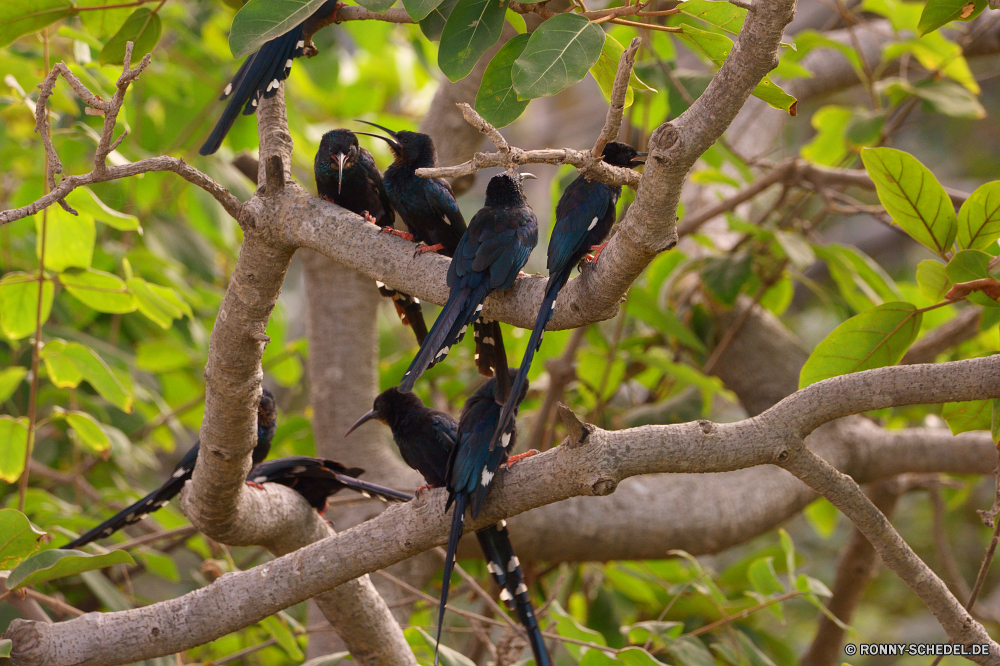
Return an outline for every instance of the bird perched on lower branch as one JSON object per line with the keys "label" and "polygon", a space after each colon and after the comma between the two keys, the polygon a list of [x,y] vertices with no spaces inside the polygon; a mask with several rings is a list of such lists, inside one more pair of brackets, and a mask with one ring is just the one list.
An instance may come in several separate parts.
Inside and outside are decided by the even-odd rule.
{"label": "bird perched on lower branch", "polygon": [[[364,217],[368,221],[384,229],[391,228],[395,217],[394,211],[380,172],[371,153],[359,145],[356,135],[348,129],[338,129],[326,133],[322,138],[314,162],[314,173],[319,196],[324,199]],[[389,288],[377,282],[380,294],[391,299],[403,324],[411,326],[418,343],[422,343],[427,334],[427,329],[419,300],[412,296]]]}
{"label": "bird perched on lower branch", "polygon": [[[568,281],[572,271],[591,250],[596,250],[594,262],[605,245],[599,245],[608,235],[616,219],[616,205],[622,190],[621,186],[611,186],[596,180],[589,180],[582,173],[564,191],[556,207],[556,220],[548,246],[548,263],[549,276],[541,305],[518,372],[513,383],[491,443],[495,446],[508,422],[512,419],[515,408],[514,397],[520,394],[521,386],[526,380],[534,354],[540,347],[546,325],[551,320],[559,293]],[[610,142],[604,147],[602,160],[614,166],[631,167],[646,156],[626,143]]]}
{"label": "bird perched on lower branch", "polygon": [[[403,392],[394,386],[376,397],[372,410],[365,414],[348,430],[347,435],[362,424],[370,420],[376,420],[390,427],[393,437],[405,462],[420,473],[429,487],[441,487],[449,484],[449,464],[455,451],[461,425],[446,413],[426,407],[413,392]],[[501,591],[501,597],[508,609],[515,611],[522,625],[526,629],[537,666],[550,666],[551,662],[535,617],[518,559],[514,553],[506,527],[506,520],[478,531],[476,535],[487,561],[487,567]],[[467,403],[463,418],[471,402],[476,399],[476,414],[480,414],[488,399],[482,400],[481,396],[495,394],[495,380],[488,380]],[[508,450],[499,448],[500,459],[489,475],[490,479],[508,455]],[[477,442],[492,432],[476,430]],[[494,397],[492,401],[494,407],[484,410],[498,412],[499,406]],[[476,446],[470,437],[465,437],[466,446]],[[443,590],[442,605],[446,602],[447,589],[446,585]],[[446,565],[446,578],[450,580],[450,565]],[[453,551],[449,561],[454,562]],[[459,524],[458,537],[462,533]]]}
{"label": "bird perched on lower branch", "polygon": [[372,497],[386,501],[406,502],[412,499],[412,495],[383,486],[358,479],[365,470],[358,468],[348,468],[341,464],[331,460],[301,456],[292,456],[263,462],[255,466],[247,476],[248,483],[257,486],[267,483],[274,483],[286,486],[294,490],[305,498],[307,502],[322,515],[328,507],[327,498],[346,487],[368,497]]}
{"label": "bird perched on lower branch", "polygon": [[[284,34],[265,43],[245,60],[230,83],[225,88],[219,100],[230,100],[209,137],[198,152],[204,156],[215,154],[243,107],[243,115],[254,115],[262,98],[272,98],[276,93],[280,84],[290,73],[293,60],[307,54],[307,42],[313,33],[331,20],[342,3],[335,0],[327,0],[313,14]],[[316,53],[310,43],[308,48],[312,48],[311,54]]]}
{"label": "bird perched on lower branch", "polygon": [[[472,219],[468,230],[459,243],[449,267],[447,280],[450,291],[449,298],[405,374],[400,385],[401,391],[409,391],[425,370],[444,359],[451,347],[461,340],[468,326],[477,320],[487,296],[495,290],[506,290],[511,286],[537,243],[537,218],[525,198],[521,180],[534,175],[502,173],[492,178],[487,186],[485,204]],[[497,359],[498,363],[506,363],[505,359]],[[506,379],[505,373],[499,373],[502,379]]]}
{"label": "bird perched on lower branch", "polygon": [[[175,467],[171,476],[162,486],[101,524],[62,547],[66,549],[75,549],[101,538],[104,538],[125,527],[139,522],[149,514],[163,507],[182,490],[186,481],[190,479],[195,467],[200,449],[200,442],[196,442]],[[273,395],[268,389],[262,387],[262,394],[258,405],[257,424],[257,442],[252,454],[252,461],[255,466],[268,455],[276,428],[276,407]]]}

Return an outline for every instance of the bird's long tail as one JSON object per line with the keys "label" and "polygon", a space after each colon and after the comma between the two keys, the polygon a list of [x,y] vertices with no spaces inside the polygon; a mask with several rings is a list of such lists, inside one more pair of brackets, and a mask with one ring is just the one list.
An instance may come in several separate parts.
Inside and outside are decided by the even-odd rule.
{"label": "bird's long tail", "polygon": [[468,497],[464,492],[456,494],[454,503],[452,523],[447,546],[442,585],[442,590],[439,608],[434,660],[435,666],[439,663],[439,650],[440,640],[450,585],[450,579],[454,566],[458,543],[463,532],[464,516]]}
{"label": "bird's long tail", "polygon": [[500,414],[497,427],[490,444],[491,449],[495,446],[512,418],[514,411],[519,403],[519,397],[528,373],[534,354],[540,347],[546,325],[551,319],[559,292],[569,279],[572,267],[568,268],[550,275],[539,311],[523,359]]}
{"label": "bird's long tail", "polygon": [[238,116],[242,106],[244,115],[253,114],[261,97],[271,97],[276,92],[279,82],[285,80],[290,72],[292,60],[302,55],[303,49],[302,26],[300,25],[287,33],[264,44],[260,49],[249,56],[243,63],[232,80],[227,86],[220,99],[230,99],[211,134],[199,151],[200,155],[210,155],[216,152]]}
{"label": "bird's long tail", "polygon": [[503,404],[509,393],[511,385],[508,369],[508,364],[500,325],[498,321],[477,320],[474,324],[475,347],[476,351],[475,359],[479,373],[485,377],[496,377],[498,404]]}
{"label": "bird's long tail", "polygon": [[487,562],[487,567],[496,582],[502,589],[501,598],[508,610],[515,611],[519,620],[527,632],[536,666],[551,666],[551,661],[532,607],[518,559],[514,553],[506,527],[506,520],[476,533]]}
{"label": "bird's long tail", "polygon": [[429,368],[444,359],[452,346],[461,340],[469,324],[473,323],[481,310],[482,303],[489,291],[487,284],[474,289],[469,288],[453,290],[449,298],[402,379],[398,390],[405,392],[411,391],[416,381]]}
{"label": "bird's long tail", "polygon": [[380,283],[379,292],[384,297],[391,298],[398,315],[403,325],[411,327],[418,343],[422,345],[428,333],[427,327],[423,316],[421,303],[417,298],[399,291],[391,289]]}
{"label": "bird's long tail", "polygon": [[375,497],[381,500],[389,502],[406,502],[414,498],[413,496],[407,493],[359,479],[340,473],[332,472],[333,477],[346,487],[356,491],[366,497]]}
{"label": "bird's long tail", "polygon": [[179,494],[186,481],[191,478],[191,470],[180,468],[175,473],[179,476],[173,476],[159,488],[86,533],[61,548],[68,549],[76,549],[96,540],[107,537],[126,526],[139,522],[149,514],[163,507],[174,497]]}

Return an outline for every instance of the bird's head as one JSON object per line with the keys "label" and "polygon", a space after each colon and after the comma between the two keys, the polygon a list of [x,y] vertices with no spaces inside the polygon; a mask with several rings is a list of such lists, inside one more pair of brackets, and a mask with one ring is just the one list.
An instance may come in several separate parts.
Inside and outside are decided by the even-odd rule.
{"label": "bird's head", "polygon": [[529,173],[514,173],[504,172],[491,178],[487,186],[485,200],[485,206],[491,207],[504,206],[520,206],[525,204],[526,200],[523,189],[522,183],[524,179],[535,179],[536,175]]}
{"label": "bird's head", "polygon": [[395,157],[396,162],[413,168],[427,168],[437,166],[437,155],[434,143],[429,135],[410,131],[393,131],[377,124],[358,120],[362,122],[380,129],[388,133],[390,137],[362,132],[357,133],[381,139],[389,145]]}
{"label": "bird's head", "polygon": [[613,166],[626,167],[633,167],[643,162],[647,156],[647,153],[641,153],[631,146],[625,143],[617,142],[609,142],[603,149],[602,156],[603,161]]}
{"label": "bird's head", "polygon": [[275,433],[276,425],[276,404],[273,394],[266,388],[262,387],[262,394],[258,406],[258,440],[267,440],[268,443]]}
{"label": "bird's head", "polygon": [[338,186],[337,191],[340,195],[344,170],[354,165],[360,154],[360,147],[356,136],[351,130],[341,128],[328,132],[323,136],[315,159],[314,168],[317,173],[329,177],[336,173]]}
{"label": "bird's head", "polygon": [[424,405],[414,393],[400,391],[396,386],[379,394],[376,398],[372,409],[355,422],[347,432],[345,437],[361,425],[371,420],[375,420],[392,428],[392,424],[404,416],[410,410]]}

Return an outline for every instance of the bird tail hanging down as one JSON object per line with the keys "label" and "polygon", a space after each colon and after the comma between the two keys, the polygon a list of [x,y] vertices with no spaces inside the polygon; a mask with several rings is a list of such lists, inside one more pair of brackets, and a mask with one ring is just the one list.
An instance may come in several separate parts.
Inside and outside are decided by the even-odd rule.
{"label": "bird tail hanging down", "polygon": [[366,497],[374,497],[381,500],[389,502],[406,502],[414,498],[413,496],[407,493],[383,486],[342,474],[337,473],[333,473],[334,478],[346,487],[356,491]]}
{"label": "bird tail hanging down", "polygon": [[454,566],[458,543],[462,535],[464,522],[464,516],[468,497],[465,493],[458,493],[454,498],[453,517],[447,545],[445,563],[443,573],[441,598],[439,603],[438,624],[436,638],[434,661],[435,666],[439,663],[439,648],[442,629],[450,585],[450,579]]}
{"label": "bird tail hanging down", "polygon": [[422,345],[428,333],[419,299],[408,294],[389,288],[382,283],[378,283],[379,292],[384,297],[391,298],[398,315],[404,326],[411,326],[418,343]]}
{"label": "bird tail hanging down", "polygon": [[77,549],[98,539],[105,538],[129,525],[139,522],[149,514],[163,507],[173,498],[179,494],[186,481],[191,478],[192,469],[181,468],[176,470],[173,476],[159,488],[86,533],[61,548],[68,549]]}
{"label": "bird tail hanging down", "polygon": [[402,379],[398,390],[405,392],[411,391],[416,381],[426,370],[444,359],[452,347],[461,340],[468,326],[476,320],[482,308],[482,303],[489,291],[489,287],[484,284],[475,289],[467,288],[453,290],[449,298]]}
{"label": "bird tail hanging down", "polygon": [[526,630],[534,657],[536,666],[551,666],[551,661],[532,607],[518,559],[514,553],[506,527],[506,521],[502,521],[496,525],[477,532],[477,536],[487,561],[487,567],[496,582],[502,589],[501,598],[508,610],[515,611],[521,624]]}
{"label": "bird tail hanging down", "polygon": [[199,151],[201,155],[206,156],[215,153],[243,108],[243,115],[254,114],[261,98],[270,98],[276,94],[280,81],[285,80],[290,72],[292,60],[301,56],[304,48],[302,24],[287,33],[266,43],[245,60],[232,80],[226,87],[220,99],[230,99],[211,134]]}
{"label": "bird tail hanging down", "polygon": [[513,413],[518,403],[518,399],[527,376],[534,354],[540,347],[546,326],[552,317],[559,292],[569,279],[572,267],[567,268],[550,275],[539,311],[520,367],[507,395],[504,405],[499,418],[497,427],[490,444],[491,448],[497,444],[507,425],[513,417]]}

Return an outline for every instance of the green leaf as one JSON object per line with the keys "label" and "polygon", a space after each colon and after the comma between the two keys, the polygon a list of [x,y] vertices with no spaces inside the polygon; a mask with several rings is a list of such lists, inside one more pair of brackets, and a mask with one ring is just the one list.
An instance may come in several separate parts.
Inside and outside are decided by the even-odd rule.
{"label": "green leaf", "polygon": [[738,34],[742,27],[747,10],[728,3],[714,0],[688,0],[678,6],[681,14],[698,19],[732,34]]}
{"label": "green leaf", "polygon": [[508,8],[505,14],[506,22],[510,24],[517,32],[519,34],[525,34],[527,31],[526,23],[522,15]]}
{"label": "green leaf", "polygon": [[162,21],[158,14],[154,13],[148,8],[142,7],[135,10],[129,17],[121,28],[110,39],[98,55],[97,60],[102,64],[121,65],[124,60],[127,42],[131,41],[134,45],[131,60],[133,64],[138,62],[147,54],[152,52],[159,40],[162,28]]}
{"label": "green leaf", "polygon": [[701,276],[705,285],[720,302],[727,305],[733,305],[743,286],[752,274],[752,258],[749,252],[739,252],[735,254],[713,257],[708,260],[701,272]]}
{"label": "green leaf", "polygon": [[[93,217],[85,213],[75,216],[57,206],[48,208],[45,238],[45,268],[60,272],[72,267],[86,268],[91,265],[96,235],[96,227]],[[36,244],[36,257],[41,257],[41,246],[43,214],[37,214],[35,218],[36,231],[38,240]]]}
{"label": "green leaf", "polygon": [[[131,388],[124,385],[101,358],[93,351],[82,344],[55,339],[47,343],[40,352],[52,379],[53,369],[73,368],[80,378],[84,379],[105,399],[123,411],[131,413],[133,399]],[[74,377],[62,375],[62,380],[70,380]],[[58,380],[52,380],[59,385]]]}
{"label": "green leaf", "polygon": [[178,583],[180,580],[180,575],[176,562],[170,556],[158,551],[152,550],[147,548],[143,548],[136,554],[148,572],[171,582]]}
{"label": "green leaf", "polygon": [[663,663],[654,658],[649,652],[642,648],[633,646],[622,649],[615,656],[621,663],[627,666],[662,666]]}
{"label": "green leaf", "polygon": [[957,217],[950,199],[942,186],[930,171],[914,157],[905,152],[890,148],[868,148],[862,151],[862,159],[869,174],[874,181],[879,199],[896,224],[916,240],[938,254],[943,254],[950,250],[957,234]]}
{"label": "green leaf", "polygon": [[831,597],[832,593],[826,585],[821,581],[800,573],[796,579],[796,589],[802,592],[824,597]]}
{"label": "green leaf", "polygon": [[78,441],[93,453],[98,454],[102,453],[110,448],[111,444],[109,437],[94,418],[88,414],[80,411],[63,411],[62,415],[72,429]]}
{"label": "green leaf", "polygon": [[[113,228],[124,231],[143,231],[136,216],[123,213],[111,208],[101,201],[93,191],[86,187],[78,187],[65,197],[68,204],[79,212],[85,213]],[[94,12],[83,12],[87,14]]]}
{"label": "green leaf", "polygon": [[12,649],[12,639],[0,639],[0,658],[6,658],[10,656]]}
{"label": "green leaf", "polygon": [[977,188],[963,204],[958,215],[957,245],[961,249],[983,249],[994,244],[1000,236],[1000,180],[987,183]]}
{"label": "green leaf", "polygon": [[131,312],[138,308],[135,296],[129,292],[125,282],[113,274],[88,268],[83,270],[77,269],[70,269],[60,274],[59,281],[70,294],[89,307],[100,312],[119,314]]}
{"label": "green leaf", "polygon": [[[599,59],[590,69],[590,73],[598,83],[606,100],[610,102],[613,87],[620,59],[625,49],[613,36],[607,34]],[[633,69],[629,81],[629,86],[626,92],[624,107],[628,108],[634,102],[634,89],[642,91],[657,92],[638,77]]]}
{"label": "green leaf", "polygon": [[18,510],[10,508],[0,509],[0,570],[8,570],[13,568],[31,553],[39,548],[39,541],[46,533],[34,527],[26,516]]}
{"label": "green leaf", "polygon": [[442,0],[403,0],[403,5],[408,15],[417,21],[422,20],[441,3]]}
{"label": "green leaf", "polygon": [[789,577],[794,576],[796,565],[795,550],[793,541],[787,531],[783,528],[779,528],[779,536],[782,549],[785,555],[786,563],[786,569]]}
{"label": "green leaf", "polygon": [[[473,661],[459,652],[443,644],[439,646],[440,665],[445,666],[476,666]],[[422,628],[417,628],[427,647],[432,651],[434,650],[436,643],[435,639]]]}
{"label": "green leaf", "polygon": [[288,657],[296,661],[301,661],[304,656],[293,633],[286,623],[277,615],[273,615],[263,619],[260,623],[280,647],[284,650]]}
{"label": "green leaf", "polygon": [[10,398],[28,373],[28,369],[20,366],[12,366],[0,371],[0,403],[4,402]]}
{"label": "green leaf", "polygon": [[809,504],[804,510],[804,514],[808,522],[817,534],[827,540],[835,531],[840,514],[839,510],[831,503],[826,499],[821,497]]}
{"label": "green leaf", "polygon": [[913,304],[902,302],[889,302],[854,316],[841,324],[817,345],[801,370],[799,388],[833,377],[870,369],[894,365],[899,362],[919,332],[922,316]]}
{"label": "green leaf", "polygon": [[23,35],[37,32],[71,13],[73,4],[70,0],[4,0],[0,5],[0,48],[6,47],[19,37]]}
{"label": "green leaf", "polygon": [[991,416],[991,435],[995,444],[1000,445],[1000,399],[992,399]]}
{"label": "green leaf", "polygon": [[[889,43],[883,50],[882,57],[883,61],[888,62],[896,59],[907,53],[913,55],[923,67],[933,72],[939,72],[956,81],[971,92],[977,95],[982,91],[962,54],[962,48],[939,33],[930,33],[918,39],[912,39]],[[918,4],[906,2],[897,5],[905,6]]]}
{"label": "green leaf", "polygon": [[26,337],[34,333],[38,322],[43,324],[48,320],[54,297],[54,284],[49,280],[44,280],[41,292],[41,316],[38,318],[39,285],[35,278],[23,272],[10,272],[0,279],[0,329],[7,338],[14,340]]}
{"label": "green leaf", "polygon": [[[582,625],[562,608],[558,602],[553,602],[550,607],[550,617],[555,620],[556,624],[555,630],[560,636],[603,646],[607,645],[605,637],[599,633]],[[579,661],[587,649],[583,646],[573,643],[566,642],[563,645],[573,658]]]}
{"label": "green leaf", "polygon": [[[265,43],[293,29],[317,10],[326,0],[249,0],[234,17],[229,40],[230,49],[235,59],[239,59],[257,50]],[[370,9],[367,3],[358,3]],[[383,9],[374,9],[371,11],[383,11]],[[391,0],[385,9],[392,5]]]}
{"label": "green leaf", "polygon": [[0,480],[13,484],[18,481],[24,469],[29,423],[28,419],[23,417],[17,419],[4,415],[0,415]]}
{"label": "green leaf", "polygon": [[657,303],[655,296],[645,289],[634,288],[629,292],[628,299],[630,313],[663,333],[674,337],[682,344],[697,351],[706,352],[707,350],[703,342],[672,313],[661,309]]}
{"label": "green leaf", "polygon": [[928,0],[921,14],[918,26],[918,35],[922,36],[954,20],[968,21],[973,19],[983,11],[987,4],[986,0]]}
{"label": "green leaf", "polygon": [[136,299],[138,309],[142,314],[156,323],[162,328],[169,328],[174,319],[180,318],[186,314],[193,318],[193,313],[189,305],[171,288],[148,282],[142,278],[132,277],[127,280],[127,285]]}
{"label": "green leaf", "polygon": [[667,644],[667,649],[670,654],[677,662],[683,666],[715,666],[716,662],[712,654],[704,644],[698,638],[690,636],[683,636]]}
{"label": "green leaf", "polygon": [[567,13],[558,15],[545,21],[532,33],[528,43],[520,57],[514,63],[512,77],[515,89],[520,97],[530,99],[554,95],[582,80],[600,57],[605,40],[605,33],[600,27],[580,15]]}
{"label": "green leaf", "polygon": [[422,20],[419,23],[421,30],[428,39],[432,41],[438,41],[441,37],[443,30],[448,18],[459,0],[445,0],[433,10]]}
{"label": "green leaf", "polygon": [[507,42],[497,53],[486,68],[475,102],[475,109],[485,119],[496,127],[504,127],[518,118],[528,106],[529,100],[519,100],[513,86],[511,71],[514,63],[524,49],[530,37],[528,34],[519,34]]}
{"label": "green leaf", "polygon": [[[714,63],[717,67],[721,67],[733,47],[733,41],[725,35],[718,33],[701,30],[685,24],[682,33],[676,35],[684,41],[697,53],[702,54]],[[769,76],[765,76],[753,90],[752,94],[773,107],[786,112],[793,116],[797,114],[797,100],[786,93],[771,80]]]}
{"label": "green leaf", "polygon": [[853,116],[852,110],[846,107],[835,105],[828,105],[821,108],[814,113],[810,122],[817,132],[813,139],[800,148],[800,155],[804,158],[818,164],[829,166],[835,166],[841,163],[848,153],[848,149],[845,137],[846,129]]}
{"label": "green leaf", "polygon": [[940,80],[927,79],[907,88],[908,92],[920,98],[923,102],[924,111],[958,118],[977,119],[986,118],[987,112],[975,95],[964,87],[953,81],[944,79]]}
{"label": "green leaf", "polygon": [[459,0],[448,17],[441,35],[441,42],[438,53],[438,64],[443,73],[452,81],[457,81],[466,77],[484,53],[490,49],[499,39],[502,29],[507,5],[506,1],[488,0]]}
{"label": "green leaf", "polygon": [[755,590],[761,594],[768,595],[785,592],[785,588],[780,582],[775,571],[773,564],[774,557],[766,557],[755,560],[750,566],[747,571],[747,576]]}
{"label": "green leaf", "polygon": [[189,356],[188,352],[181,344],[170,339],[163,338],[139,342],[136,354],[136,368],[156,373],[162,373],[189,367],[192,363],[193,359]]}
{"label": "green leaf", "polygon": [[972,401],[947,403],[943,406],[941,416],[948,424],[953,434],[974,430],[992,430],[992,416],[993,410],[992,406],[993,400],[978,400]]}
{"label": "green leaf", "polygon": [[923,260],[917,265],[916,278],[921,293],[933,303],[937,303],[943,301],[950,286],[945,264],[935,260]]}
{"label": "green leaf", "polygon": [[85,572],[108,567],[117,564],[135,564],[133,557],[123,550],[112,551],[101,555],[92,555],[76,550],[51,549],[43,551],[28,558],[11,571],[6,584],[9,589],[17,589]]}
{"label": "green leaf", "polygon": [[871,258],[855,248],[844,245],[831,243],[824,245],[816,245],[813,250],[826,264],[842,296],[853,310],[860,312],[889,301],[904,300],[903,294],[889,275]]}
{"label": "green leaf", "polygon": [[[962,250],[955,254],[946,267],[946,275],[952,284],[967,282],[990,277],[989,270],[989,263],[992,257],[983,250]],[[971,302],[988,307],[1000,307],[1000,303],[981,292],[976,291],[969,294],[966,298]]]}

